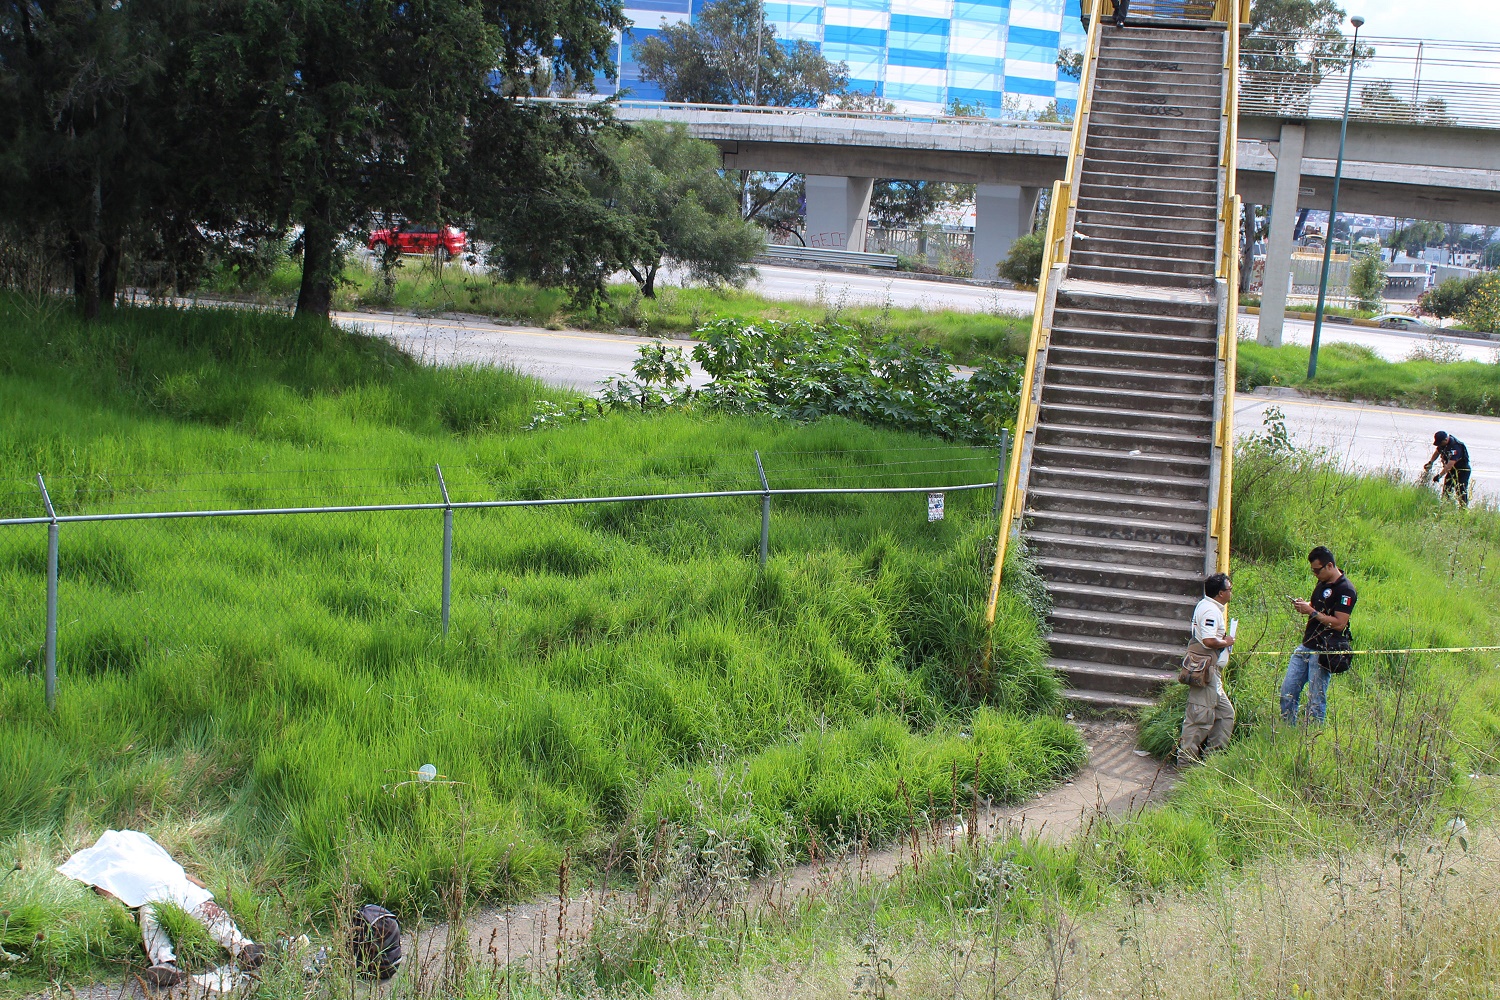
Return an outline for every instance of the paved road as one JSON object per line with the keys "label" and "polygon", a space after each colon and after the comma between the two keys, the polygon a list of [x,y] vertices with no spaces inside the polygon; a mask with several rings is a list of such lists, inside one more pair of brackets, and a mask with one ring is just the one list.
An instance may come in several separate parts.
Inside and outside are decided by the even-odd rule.
{"label": "paved road", "polygon": [[[421,360],[439,364],[472,363],[509,366],[551,384],[586,392],[596,391],[604,378],[629,372],[640,345],[652,342],[648,338],[579,331],[554,331],[533,327],[500,325],[475,317],[420,318],[404,314],[339,312],[334,315],[340,323],[388,339]],[[695,365],[692,384],[702,385],[707,379]]]}
{"label": "paved road", "polygon": [[[888,301],[893,306],[973,312],[1032,314],[1036,296],[1029,292],[909,278],[847,274],[789,267],[759,265],[760,277],[747,287],[773,300],[843,302],[852,305],[882,305]],[[1352,343],[1367,346],[1387,360],[1405,360],[1415,348],[1430,345],[1430,334],[1370,328],[1336,323],[1324,323],[1322,343]],[[1452,346],[1463,360],[1495,361],[1500,342],[1443,334],[1437,339]],[[1312,322],[1288,318],[1285,323],[1284,342],[1304,346],[1310,344]],[[1254,337],[1258,317],[1242,314],[1238,322],[1243,333]]]}
{"label": "paved road", "polygon": [[1432,451],[1432,432],[1442,428],[1466,443],[1474,468],[1471,490],[1475,496],[1500,502],[1500,419],[1257,393],[1237,395],[1235,410],[1236,437],[1262,432],[1265,409],[1274,405],[1283,411],[1293,442],[1300,446],[1326,449],[1348,467],[1369,471],[1395,470],[1413,482]]}
{"label": "paved road", "polygon": [[821,301],[834,304],[882,306],[888,302],[893,307],[915,307],[934,310],[947,309],[964,312],[1001,312],[1029,315],[1034,311],[1035,293],[1017,290],[880,275],[854,274],[770,265],[756,265],[760,276],[746,287],[773,300]]}

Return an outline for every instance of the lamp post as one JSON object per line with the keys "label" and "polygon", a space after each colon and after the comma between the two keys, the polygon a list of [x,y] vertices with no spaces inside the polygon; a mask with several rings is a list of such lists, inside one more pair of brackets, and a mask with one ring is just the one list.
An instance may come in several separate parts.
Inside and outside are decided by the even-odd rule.
{"label": "lamp post", "polygon": [[1315,376],[1325,304],[1335,227],[1338,210],[1339,193],[1345,149],[1350,104],[1352,96],[1352,82],[1354,65],[1357,58],[1357,42],[1359,30],[1366,21],[1363,17],[1356,15],[1349,19],[1355,30],[1351,46],[1346,94],[1341,124],[1340,140],[1332,191],[1328,225],[1325,237],[1325,247],[1311,345],[1307,376],[1309,380]]}

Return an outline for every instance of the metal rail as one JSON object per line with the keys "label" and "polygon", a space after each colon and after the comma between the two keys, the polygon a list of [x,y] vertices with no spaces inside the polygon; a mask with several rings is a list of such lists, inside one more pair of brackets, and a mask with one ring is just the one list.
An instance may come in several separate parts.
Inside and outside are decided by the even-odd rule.
{"label": "metal rail", "polygon": [[846,110],[828,107],[771,106],[618,99],[606,95],[580,98],[532,97],[519,99],[526,103],[586,107],[606,105],[619,110],[728,112],[773,117],[843,119],[971,126],[986,128],[1024,128],[1060,131],[1072,129],[1069,123],[980,116],[959,116],[925,113]]}
{"label": "metal rail", "polygon": [[25,525],[227,517],[411,511],[435,511],[576,505],[606,503],[746,497],[851,494],[890,494],[952,492],[996,488],[994,480],[981,483],[902,487],[835,487],[759,489],[573,498],[418,503],[180,511],[101,513],[0,519],[0,527]]}

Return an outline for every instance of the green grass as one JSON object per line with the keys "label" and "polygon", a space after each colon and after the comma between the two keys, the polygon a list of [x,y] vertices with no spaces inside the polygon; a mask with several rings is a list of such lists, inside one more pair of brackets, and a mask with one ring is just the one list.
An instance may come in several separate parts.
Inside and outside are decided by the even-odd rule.
{"label": "green grass", "polygon": [[[1007,979],[1041,962],[1044,975],[1081,964],[1072,941],[1088,927],[1149,983],[1153,961],[1171,961],[1201,930],[1176,928],[1154,954],[1144,954],[1129,916],[1182,901],[1246,944],[1284,933],[1284,926],[1261,927],[1273,908],[1225,909],[1227,895],[1298,900],[1314,932],[1349,941],[1360,936],[1337,897],[1369,858],[1381,859],[1378,886],[1361,882],[1360,891],[1400,895],[1402,913],[1440,910],[1442,869],[1469,848],[1443,836],[1453,815],[1466,815],[1474,837],[1493,837],[1495,776],[1500,774],[1500,678],[1494,653],[1365,656],[1331,684],[1327,727],[1287,728],[1277,724],[1277,686],[1301,626],[1282,595],[1310,592],[1306,550],[1319,542],[1332,546],[1361,594],[1353,625],[1359,648],[1494,645],[1500,632],[1500,613],[1487,583],[1500,547],[1500,514],[1489,508],[1460,512],[1424,490],[1381,479],[1344,474],[1310,458],[1251,451],[1237,458],[1233,615],[1242,623],[1226,681],[1240,721],[1231,746],[1182,778],[1165,804],[1136,815],[1099,817],[1068,844],[1013,839],[971,850],[937,837],[919,863],[894,880],[829,877],[835,889],[807,901],[791,918],[774,912],[727,939],[682,928],[682,940],[660,933],[633,951],[611,937],[581,962],[583,985],[625,978],[655,986],[663,968],[687,986],[668,995],[793,997],[863,982],[871,995],[908,996],[1058,995],[1008,989]],[[1182,693],[1174,689],[1144,720],[1142,744],[1161,755],[1170,752],[1182,717]],[[1473,953],[1475,968],[1493,967],[1493,955]],[[1314,899],[1307,886],[1324,886],[1332,900]],[[987,974],[992,959],[1004,970],[994,981]],[[1351,967],[1369,956],[1347,953]]]}
{"label": "green grass", "polygon": [[[97,930],[44,950],[6,932],[5,947],[35,956],[16,976],[79,975],[122,952],[120,918],[40,872],[109,825],[151,831],[211,884],[257,936],[317,917],[346,889],[411,914],[434,907],[459,870],[482,898],[518,898],[549,885],[564,850],[587,867],[657,815],[679,815],[702,769],[727,761],[755,776],[760,829],[894,834],[906,821],[889,800],[899,782],[920,796],[979,764],[986,790],[1021,796],[1078,761],[1078,738],[1048,717],[1057,683],[1043,667],[1039,623],[1023,593],[1003,593],[990,669],[981,655],[991,494],[949,494],[946,521],[927,523],[923,496],[778,499],[772,513],[770,566],[758,569],[758,498],[456,512],[452,628],[445,642],[439,630],[441,519],[439,511],[62,525],[58,713],[45,712],[40,678],[46,533],[42,525],[0,531],[0,839],[28,861],[26,878],[0,881],[0,907],[52,926],[86,916]],[[90,328],[63,311],[43,318],[0,303],[1,511],[36,516],[35,472],[42,471],[61,512],[436,501],[438,463],[457,501],[756,487],[755,448],[776,485],[922,483],[917,473],[980,482],[993,475],[994,454],[827,420],[807,427],[763,420],[624,415],[540,432],[522,431],[537,400],[564,397],[503,369],[423,367],[383,342],[250,311],[121,309]],[[415,785],[410,772],[431,761],[450,783]],[[782,766],[802,767],[810,781],[786,782]]]}
{"label": "green grass", "polygon": [[1410,360],[1390,363],[1365,346],[1343,343],[1324,344],[1320,349],[1317,377],[1307,380],[1308,348],[1288,345],[1273,348],[1242,340],[1238,348],[1237,388],[1247,390],[1263,386],[1291,386],[1310,393],[1338,398],[1470,414],[1500,415],[1500,364],[1474,361]]}

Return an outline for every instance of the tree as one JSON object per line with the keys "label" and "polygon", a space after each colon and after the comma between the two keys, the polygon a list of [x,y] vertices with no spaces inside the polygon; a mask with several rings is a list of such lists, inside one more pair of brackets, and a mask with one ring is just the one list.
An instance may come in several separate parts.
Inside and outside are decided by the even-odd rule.
{"label": "tree", "polygon": [[1350,291],[1357,299],[1362,310],[1373,311],[1379,310],[1383,303],[1382,294],[1387,284],[1387,276],[1385,263],[1378,252],[1368,252],[1359,257],[1353,264],[1350,274]]}
{"label": "tree", "polygon": [[637,243],[639,253],[626,266],[647,298],[655,295],[654,283],[664,258],[684,266],[694,280],[742,284],[749,273],[749,261],[765,246],[761,229],[742,218],[736,185],[719,172],[719,153],[712,144],[692,138],[681,123],[644,122],[619,138],[611,137],[606,144],[615,168],[608,182],[598,185],[605,204],[630,216],[641,231],[651,233],[656,239]]}
{"label": "tree", "polygon": [[201,47],[206,106],[224,121],[215,134],[233,137],[237,155],[220,180],[256,194],[257,209],[265,218],[300,224],[303,267],[297,314],[327,317],[339,268],[340,239],[362,228],[375,211],[438,223],[467,214],[451,180],[467,156],[488,157],[497,151],[470,142],[483,103],[529,92],[539,76],[563,86],[609,69],[614,31],[625,25],[619,0],[582,0],[568,5],[540,2],[496,5],[477,0],[412,0],[351,4],[338,0],[220,0],[215,21]]}
{"label": "tree", "polygon": [[1419,314],[1430,315],[1441,319],[1462,315],[1468,308],[1470,302],[1479,289],[1485,278],[1481,275],[1466,278],[1450,278],[1423,292],[1417,302]]}
{"label": "tree", "polygon": [[921,226],[934,212],[946,206],[959,204],[974,199],[976,185],[926,181],[879,179],[874,182],[870,207],[870,218],[876,225],[891,228]]}
{"label": "tree", "polygon": [[660,253],[659,239],[635,218],[598,198],[599,187],[616,182],[616,167],[606,151],[610,133],[622,127],[600,106],[581,110],[518,102],[494,92],[476,104],[469,130],[471,147],[486,154],[468,156],[455,176],[455,191],[473,211],[472,237],[492,243],[485,262],[495,272],[510,280],[522,279],[569,288],[576,308],[595,305],[603,296],[606,278],[652,253]]}
{"label": "tree", "polygon": [[[1351,58],[1350,44],[1343,34],[1345,12],[1334,0],[1253,0],[1249,31],[1242,44],[1242,66],[1246,75],[1242,106],[1278,112],[1306,113],[1311,93],[1328,75],[1344,71]],[[1374,50],[1362,47],[1354,56],[1362,61]]]}
{"label": "tree", "polygon": [[799,40],[788,44],[777,40],[775,27],[766,21],[763,0],[718,0],[703,7],[694,21],[670,25],[634,47],[642,78],[660,84],[668,101],[766,106],[817,107],[826,96],[840,94],[848,84],[846,64],[831,64],[813,44]]}
{"label": "tree", "polygon": [[1428,247],[1442,243],[1445,238],[1446,228],[1440,223],[1414,219],[1409,225],[1396,229],[1386,239],[1386,245],[1394,249],[1400,250],[1415,257]]}
{"label": "tree", "polygon": [[57,0],[48,4],[13,0],[0,5],[0,213],[26,231],[56,233],[72,266],[77,303],[88,318],[113,301],[125,232],[140,218],[165,213],[151,212],[174,186],[166,168],[176,156],[171,108],[184,65],[183,41],[191,35],[200,7],[194,0],[136,0],[130,3],[95,3],[88,0]]}
{"label": "tree", "polygon": [[1448,109],[1447,102],[1440,98],[1428,98],[1415,102],[1404,100],[1395,95],[1393,83],[1383,80],[1361,86],[1359,106],[1352,110],[1350,117],[1425,125],[1456,125],[1457,119]]}

